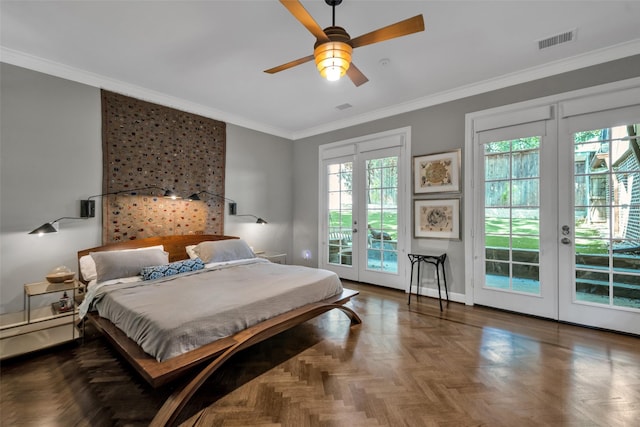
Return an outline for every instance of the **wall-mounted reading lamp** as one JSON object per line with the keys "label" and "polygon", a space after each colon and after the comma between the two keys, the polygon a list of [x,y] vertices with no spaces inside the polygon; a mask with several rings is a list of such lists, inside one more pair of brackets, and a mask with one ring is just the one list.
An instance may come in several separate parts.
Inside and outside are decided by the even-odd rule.
{"label": "wall-mounted reading lamp", "polygon": [[60,220],[67,219],[86,219],[95,217],[95,201],[91,199],[96,197],[126,193],[129,193],[142,190],[157,189],[164,191],[163,198],[179,199],[180,197],[175,194],[175,192],[159,187],[149,186],[151,187],[138,188],[102,194],[91,196],[85,200],[80,200],[80,217],[62,217],[50,222],[46,223],[30,232],[29,234],[35,234],[42,235],[48,233],[58,232],[56,225]]}
{"label": "wall-mounted reading lamp", "polygon": [[251,214],[242,214],[237,216],[245,217],[244,216],[252,217],[256,219],[256,223],[261,224],[267,224],[269,223],[265,220],[261,218]]}
{"label": "wall-mounted reading lamp", "polygon": [[85,219],[87,218],[75,217],[62,217],[52,221],[44,224],[28,233],[29,234],[36,234],[40,236],[44,234],[58,232],[58,229],[55,224],[64,219]]}
{"label": "wall-mounted reading lamp", "polygon": [[187,200],[198,201],[203,200],[198,196],[201,194],[205,194],[214,197],[220,198],[225,200],[229,202],[229,215],[236,215],[237,205],[235,201],[227,198],[223,196],[203,190],[189,196]]}
{"label": "wall-mounted reading lamp", "polygon": [[267,224],[267,221],[254,215],[250,214],[237,214],[237,203],[230,199],[220,195],[203,190],[199,192],[193,194],[187,199],[197,201],[203,200],[198,196],[201,194],[206,194],[210,196],[220,198],[225,200],[229,202],[229,215],[240,216],[249,216],[257,219],[256,223],[263,224]]}
{"label": "wall-mounted reading lamp", "polygon": [[91,200],[92,198],[110,195],[113,195],[127,193],[131,193],[142,190],[147,190],[156,189],[164,191],[163,198],[169,198],[173,200],[182,198],[176,194],[173,190],[166,189],[159,187],[153,186],[138,188],[125,190],[114,192],[95,195],[89,197],[85,200],[80,200],[80,214],[82,218],[91,218],[95,217],[95,200]]}

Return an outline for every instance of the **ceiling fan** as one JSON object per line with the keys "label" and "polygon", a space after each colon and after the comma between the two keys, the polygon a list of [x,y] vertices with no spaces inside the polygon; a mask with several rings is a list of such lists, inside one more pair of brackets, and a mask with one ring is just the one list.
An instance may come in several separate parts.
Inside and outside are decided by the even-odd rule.
{"label": "ceiling fan", "polygon": [[379,29],[352,39],[343,27],[335,26],[335,7],[341,4],[343,0],[324,0],[332,9],[332,26],[322,29],[302,5],[299,0],[280,0],[284,7],[304,26],[316,37],[313,54],[264,71],[270,75],[310,61],[315,59],[316,65],[321,75],[331,81],[335,81],[346,74],[357,87],[368,81],[367,77],[351,62],[352,49],[423,31],[425,27],[422,15],[418,15],[413,17]]}

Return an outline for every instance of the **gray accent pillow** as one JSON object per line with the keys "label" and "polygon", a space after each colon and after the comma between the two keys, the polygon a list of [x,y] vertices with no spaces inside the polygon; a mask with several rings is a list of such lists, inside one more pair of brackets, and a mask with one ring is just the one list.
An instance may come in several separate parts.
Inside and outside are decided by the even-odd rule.
{"label": "gray accent pillow", "polygon": [[138,251],[117,251],[91,252],[90,254],[96,264],[97,278],[97,282],[104,282],[104,281],[140,275],[143,268],[153,266],[160,265],[168,263],[168,252],[158,249]]}
{"label": "gray accent pillow", "polygon": [[257,257],[245,241],[240,239],[228,239],[230,240],[207,241],[199,243],[194,250],[201,260],[206,263],[221,262],[253,258]]}

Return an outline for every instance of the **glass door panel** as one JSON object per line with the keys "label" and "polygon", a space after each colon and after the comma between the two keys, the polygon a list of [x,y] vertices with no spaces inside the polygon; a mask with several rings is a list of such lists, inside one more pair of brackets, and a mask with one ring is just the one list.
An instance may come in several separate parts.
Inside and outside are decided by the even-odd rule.
{"label": "glass door panel", "polygon": [[599,305],[614,308],[618,307],[640,309],[640,148],[636,136],[640,125],[635,124],[577,132],[573,136],[574,180],[575,184],[574,201],[575,231],[575,280],[573,292],[574,302]]}
{"label": "glass door panel", "polygon": [[328,263],[343,266],[353,266],[352,248],[353,242],[352,226],[353,220],[353,194],[352,190],[353,176],[353,161],[329,164],[327,167],[327,196],[328,216],[327,220],[328,226],[327,244],[328,253],[326,254]]}
{"label": "glass door panel", "polygon": [[539,259],[540,237],[540,137],[530,137],[484,144],[484,164],[485,168],[484,181],[484,206],[485,220],[484,224],[485,268],[484,286],[488,288],[539,295],[540,291]]}
{"label": "glass door panel", "polygon": [[398,274],[398,177],[397,156],[366,160],[365,165],[366,169],[367,219],[367,260],[366,269]]}

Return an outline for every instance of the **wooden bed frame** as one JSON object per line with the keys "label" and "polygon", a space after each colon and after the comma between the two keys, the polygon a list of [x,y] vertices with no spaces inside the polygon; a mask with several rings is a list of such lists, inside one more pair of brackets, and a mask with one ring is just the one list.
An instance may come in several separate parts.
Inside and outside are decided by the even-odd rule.
{"label": "wooden bed frame", "polygon": [[[351,326],[362,323],[356,312],[343,305],[357,295],[357,291],[344,289],[342,293],[321,301],[307,305],[282,314],[239,332],[183,354],[160,362],[146,353],[111,322],[94,312],[89,313],[86,318],[100,331],[146,381],[155,388],[163,385],[183,375],[192,368],[209,361],[208,365],[201,370],[183,389],[178,389],[170,396],[156,415],[150,425],[155,426],[171,425],[189,400],[206,380],[211,375],[235,353],[313,318],[335,308],[340,309],[351,319]],[[158,237],[115,243],[84,250],[78,252],[78,260],[91,252],[131,249],[158,245],[162,244],[169,255],[170,262],[189,258],[184,247],[206,241],[233,239],[238,237],[219,235],[183,235]]]}

